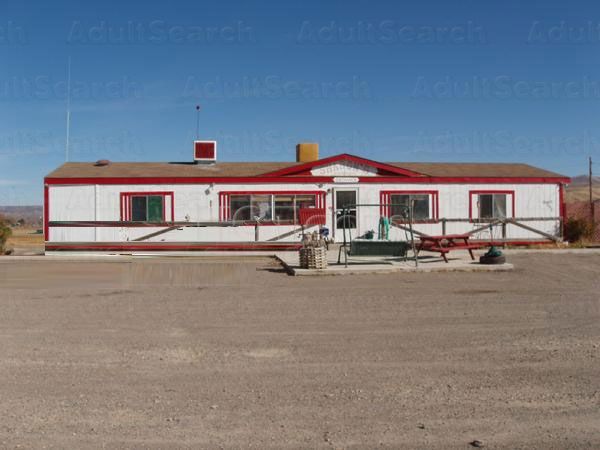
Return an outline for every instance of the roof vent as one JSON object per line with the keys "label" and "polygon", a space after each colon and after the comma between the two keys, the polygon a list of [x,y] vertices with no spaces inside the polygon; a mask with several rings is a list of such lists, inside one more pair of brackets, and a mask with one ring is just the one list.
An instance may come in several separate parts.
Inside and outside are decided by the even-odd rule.
{"label": "roof vent", "polygon": [[110,164],[110,160],[105,159],[101,159],[101,160],[96,161],[95,166],[100,167],[108,166]]}
{"label": "roof vent", "polygon": [[194,161],[198,163],[215,163],[217,159],[217,141],[200,141],[196,140],[198,141],[194,141]]}

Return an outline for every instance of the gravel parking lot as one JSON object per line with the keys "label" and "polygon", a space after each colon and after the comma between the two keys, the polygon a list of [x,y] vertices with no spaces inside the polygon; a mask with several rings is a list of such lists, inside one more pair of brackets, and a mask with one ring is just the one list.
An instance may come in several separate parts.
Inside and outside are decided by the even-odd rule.
{"label": "gravel parking lot", "polygon": [[268,259],[139,259],[114,262],[0,261],[0,448],[278,448],[470,448],[469,443],[478,439],[487,448],[600,448],[600,254],[585,255],[532,253],[509,256],[516,271],[499,273],[425,273],[303,278],[286,276],[276,263]]}

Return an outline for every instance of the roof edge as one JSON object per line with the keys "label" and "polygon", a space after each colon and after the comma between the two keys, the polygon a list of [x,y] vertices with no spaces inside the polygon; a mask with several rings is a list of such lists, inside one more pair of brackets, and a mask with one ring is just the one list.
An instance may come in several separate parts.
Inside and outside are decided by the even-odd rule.
{"label": "roof edge", "polygon": [[310,169],[340,161],[350,161],[361,164],[366,165],[395,174],[415,177],[424,176],[424,174],[399,167],[357,156],[346,153],[340,154],[317,160],[306,163],[300,164],[287,168],[269,172],[263,173],[262,176],[283,176],[303,172]]}
{"label": "roof edge", "polygon": [[[285,183],[290,181],[313,184],[318,183],[330,183],[335,181],[333,176],[301,176],[291,178],[287,176],[273,176],[227,177],[223,176],[217,177],[212,176],[200,177],[90,177],[70,178],[46,176],[43,181],[47,185],[71,185],[94,184],[183,184],[206,183],[241,183],[252,184]],[[456,184],[461,183],[484,184],[569,184],[571,179],[567,177],[432,177],[428,176],[410,177],[380,176],[378,177],[358,177],[360,183],[433,184]]]}

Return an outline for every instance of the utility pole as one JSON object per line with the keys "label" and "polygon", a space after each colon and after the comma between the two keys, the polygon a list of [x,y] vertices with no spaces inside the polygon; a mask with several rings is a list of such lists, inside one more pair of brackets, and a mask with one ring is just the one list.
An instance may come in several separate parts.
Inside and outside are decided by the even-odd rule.
{"label": "utility pole", "polygon": [[197,105],[196,108],[197,113],[196,114],[196,140],[199,140],[200,117],[200,105]]}
{"label": "utility pole", "polygon": [[594,204],[593,197],[593,180],[592,163],[592,159],[590,155],[589,160],[589,193],[590,215],[590,220],[592,224],[594,226],[595,218]]}
{"label": "utility pole", "polygon": [[71,58],[69,55],[68,64],[68,69],[67,92],[67,103],[66,126],[66,132],[65,155],[65,162],[69,162],[70,154],[70,139],[71,117]]}

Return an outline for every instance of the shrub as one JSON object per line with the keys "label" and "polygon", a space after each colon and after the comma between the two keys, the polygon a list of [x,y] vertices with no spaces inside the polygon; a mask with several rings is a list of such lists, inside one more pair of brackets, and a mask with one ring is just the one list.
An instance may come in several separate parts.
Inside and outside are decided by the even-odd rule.
{"label": "shrub", "polygon": [[565,224],[565,239],[570,242],[579,242],[586,239],[591,239],[594,233],[594,229],[593,225],[589,219],[577,218],[569,218]]}
{"label": "shrub", "polygon": [[0,255],[3,255],[5,252],[5,246],[8,239],[11,236],[12,232],[11,228],[8,225],[3,219],[0,215]]}

